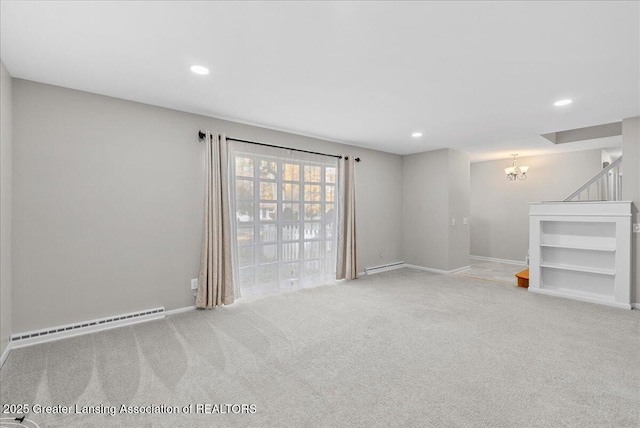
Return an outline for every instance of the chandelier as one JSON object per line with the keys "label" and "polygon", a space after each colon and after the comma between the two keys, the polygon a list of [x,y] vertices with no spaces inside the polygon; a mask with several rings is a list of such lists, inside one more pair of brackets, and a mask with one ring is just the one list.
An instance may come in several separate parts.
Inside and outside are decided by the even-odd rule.
{"label": "chandelier", "polygon": [[517,179],[521,180],[525,180],[527,178],[526,174],[529,168],[528,166],[524,166],[518,167],[516,158],[518,154],[512,154],[513,159],[511,167],[505,168],[506,177],[508,181],[513,181]]}

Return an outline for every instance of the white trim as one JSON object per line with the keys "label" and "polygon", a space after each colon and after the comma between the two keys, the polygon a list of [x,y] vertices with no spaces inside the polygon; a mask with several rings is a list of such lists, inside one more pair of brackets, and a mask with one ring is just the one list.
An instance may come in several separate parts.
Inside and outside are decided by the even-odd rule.
{"label": "white trim", "polygon": [[633,303],[631,304],[632,308],[640,310],[640,303]]}
{"label": "white trim", "polygon": [[[12,349],[28,346],[91,333],[153,320],[161,319],[165,317],[164,307],[160,307],[141,311],[86,321],[20,333],[11,335],[10,337]],[[152,313],[144,314],[148,312],[154,312]]]}
{"label": "white trim", "polygon": [[425,267],[409,264],[405,264],[406,269],[407,268],[414,269],[424,271],[441,274],[447,274],[448,272],[443,270]]}
{"label": "white trim", "polygon": [[571,293],[573,292],[564,292],[559,290],[555,290],[540,288],[535,288],[529,287],[528,290],[530,292],[552,296],[566,298],[586,302],[604,305],[618,308],[627,309],[631,309],[633,305],[613,301],[603,300],[601,298],[597,298]]}
{"label": "white trim", "polygon": [[[367,274],[367,272],[365,271],[361,272],[359,272],[358,275],[358,277],[362,276],[366,276]],[[339,280],[337,281],[341,281],[343,280]]]}
{"label": "white trim", "polygon": [[401,261],[402,262],[397,262],[384,265],[377,266],[366,268],[365,267],[365,272],[363,274],[371,275],[387,271],[399,269],[405,267],[405,263]]}
{"label": "white trim", "polygon": [[5,350],[0,357],[0,368],[3,366],[12,348],[13,347],[11,342],[8,342],[6,347]]}
{"label": "white trim", "polygon": [[191,311],[196,310],[196,306],[186,306],[188,307],[179,308],[167,311],[165,311],[165,316],[170,316],[186,312],[190,312]]}
{"label": "white trim", "polygon": [[477,260],[493,262],[509,264],[521,266],[527,266],[526,262],[519,261],[506,259],[495,258],[480,256],[471,255],[469,259],[476,260]]}
{"label": "white trim", "polygon": [[405,264],[404,267],[419,270],[435,273],[447,275],[459,273],[467,270],[470,269],[470,266],[466,266],[447,271],[438,269],[420,266],[409,264]]}

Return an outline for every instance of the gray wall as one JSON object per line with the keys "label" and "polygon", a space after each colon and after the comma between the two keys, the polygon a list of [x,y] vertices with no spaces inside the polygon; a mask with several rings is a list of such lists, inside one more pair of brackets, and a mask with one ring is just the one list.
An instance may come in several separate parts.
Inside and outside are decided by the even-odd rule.
{"label": "gray wall", "polygon": [[203,203],[204,148],[197,140],[197,130],[208,129],[235,137],[331,153],[357,155],[364,160],[356,167],[357,193],[359,269],[401,260],[401,225],[398,219],[401,205],[402,161],[400,156],[337,144],[320,140],[22,80],[13,79],[14,166],[13,331],[19,332],[160,306],[169,310],[194,305],[189,280],[198,276]]}
{"label": "gray wall", "polygon": [[[462,224],[462,217],[469,217],[469,159],[467,154],[450,149],[438,150],[403,156],[402,218],[403,228],[403,258],[406,263],[423,267],[448,271],[469,265],[469,227]],[[456,226],[451,226],[451,218],[456,218]]]}
{"label": "gray wall", "polygon": [[524,262],[529,246],[529,203],[533,202],[562,200],[601,170],[601,149],[593,150],[519,158],[518,164],[530,166],[527,180],[512,182],[505,179],[504,168],[511,166],[511,159],[471,163],[471,255]]}
{"label": "gray wall", "polygon": [[[636,223],[640,222],[640,217],[637,212],[640,208],[640,117],[623,119],[623,161],[622,165],[623,169],[623,199],[634,202],[635,208],[633,222]],[[640,234],[635,233],[632,237],[632,253],[633,257],[632,266],[632,280],[634,284],[632,288],[632,301],[640,304]]]}
{"label": "gray wall", "polygon": [[12,162],[12,79],[4,65],[0,61],[0,355],[5,352],[12,329],[11,319],[12,309],[11,303],[12,277],[11,262],[12,264],[11,230],[12,190],[11,186]]}

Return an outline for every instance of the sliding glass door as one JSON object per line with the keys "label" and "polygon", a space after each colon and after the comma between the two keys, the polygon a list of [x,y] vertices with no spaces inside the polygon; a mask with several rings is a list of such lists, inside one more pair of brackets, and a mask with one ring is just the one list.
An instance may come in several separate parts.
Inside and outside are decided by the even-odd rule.
{"label": "sliding glass door", "polygon": [[271,151],[242,146],[232,150],[232,158],[234,175],[232,185],[235,216],[235,229],[237,280],[242,295],[270,292],[319,284],[335,278],[336,198],[337,161],[329,157],[304,155],[296,160],[289,151],[276,149]]}

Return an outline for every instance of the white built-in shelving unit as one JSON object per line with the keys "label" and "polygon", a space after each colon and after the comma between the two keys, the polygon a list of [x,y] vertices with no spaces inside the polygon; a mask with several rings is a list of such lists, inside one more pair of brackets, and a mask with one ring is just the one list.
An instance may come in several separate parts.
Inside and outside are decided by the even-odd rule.
{"label": "white built-in shelving unit", "polygon": [[530,205],[530,258],[529,291],[539,293],[630,309],[631,285],[631,202],[618,201],[608,202],[550,202],[534,203]]}

